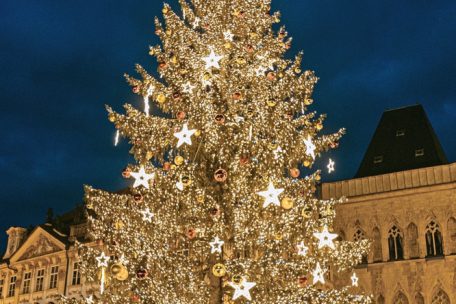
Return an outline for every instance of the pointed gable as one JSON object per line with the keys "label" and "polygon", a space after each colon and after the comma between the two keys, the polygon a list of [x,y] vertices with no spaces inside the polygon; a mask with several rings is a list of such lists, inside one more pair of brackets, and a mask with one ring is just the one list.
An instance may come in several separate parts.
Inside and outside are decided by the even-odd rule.
{"label": "pointed gable", "polygon": [[15,262],[41,256],[60,251],[65,250],[66,247],[64,242],[58,237],[49,232],[41,226],[38,226],[28,237],[26,240],[19,248],[10,258],[11,262]]}
{"label": "pointed gable", "polygon": [[384,112],[358,171],[355,177],[364,177],[415,169],[447,164],[448,162],[444,152],[424,109],[420,104],[392,110]]}

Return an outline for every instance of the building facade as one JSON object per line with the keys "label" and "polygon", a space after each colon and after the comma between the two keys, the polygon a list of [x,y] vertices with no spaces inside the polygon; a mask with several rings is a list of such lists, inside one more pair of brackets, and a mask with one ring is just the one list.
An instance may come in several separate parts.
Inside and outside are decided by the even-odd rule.
{"label": "building facade", "polygon": [[68,235],[61,232],[50,224],[45,224],[37,227],[32,231],[28,233],[25,228],[13,227],[8,230],[8,245],[5,254],[0,262],[0,304],[50,304],[57,303],[55,298],[59,295],[77,298],[94,293],[94,287],[84,284],[84,279],[80,273],[77,252],[73,245],[75,240],[85,235],[85,225],[72,225]]}

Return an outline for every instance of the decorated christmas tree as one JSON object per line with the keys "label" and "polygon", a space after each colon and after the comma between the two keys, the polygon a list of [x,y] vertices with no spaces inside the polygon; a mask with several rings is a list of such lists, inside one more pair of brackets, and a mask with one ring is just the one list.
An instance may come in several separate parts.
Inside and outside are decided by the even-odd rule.
{"label": "decorated christmas tree", "polygon": [[[82,267],[88,281],[100,285],[100,291],[81,302],[91,303],[371,303],[371,298],[356,294],[357,276],[352,270],[367,253],[368,241],[350,242],[339,240],[332,230],[336,204],[343,202],[318,200],[316,193],[322,172],[313,169],[315,161],[327,150],[337,147],[344,130],[328,135],[321,134],[325,116],[311,112],[312,94],[317,78],[313,71],[301,71],[301,53],[293,61],[284,57],[292,42],[284,28],[273,28],[279,21],[279,13],[272,13],[269,0],[180,0],[181,14],[177,14],[166,4],[163,9],[164,25],[156,18],[156,33],[162,42],[161,46],[151,47],[150,54],[158,59],[158,73],[156,78],[137,65],[141,80],[126,76],[135,93],[144,97],[144,111],[125,105],[126,115],[118,114],[108,107],[109,117],[121,136],[129,139],[137,164],[130,164],[122,174],[132,182],[129,190],[115,194],[86,187],[86,198],[91,236],[98,241],[97,246],[81,245]],[[337,273],[346,278],[346,287],[336,288],[329,276]],[[334,162],[327,160],[329,173],[334,169]]]}

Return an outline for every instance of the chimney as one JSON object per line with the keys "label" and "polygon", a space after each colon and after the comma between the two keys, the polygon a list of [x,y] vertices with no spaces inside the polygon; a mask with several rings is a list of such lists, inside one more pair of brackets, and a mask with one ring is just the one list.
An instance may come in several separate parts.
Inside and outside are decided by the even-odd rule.
{"label": "chimney", "polygon": [[8,242],[6,252],[3,258],[6,259],[12,256],[17,250],[24,240],[26,236],[27,232],[27,229],[19,227],[10,227],[6,232],[8,236]]}

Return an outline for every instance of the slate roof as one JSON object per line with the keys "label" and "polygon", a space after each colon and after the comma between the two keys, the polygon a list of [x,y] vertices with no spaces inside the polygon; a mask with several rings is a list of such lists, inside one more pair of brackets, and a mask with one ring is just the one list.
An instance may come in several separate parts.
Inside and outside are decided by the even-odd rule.
{"label": "slate roof", "polygon": [[427,167],[448,164],[447,159],[440,143],[422,105],[413,105],[406,107],[390,110],[384,112],[356,175],[356,178],[371,176]]}

